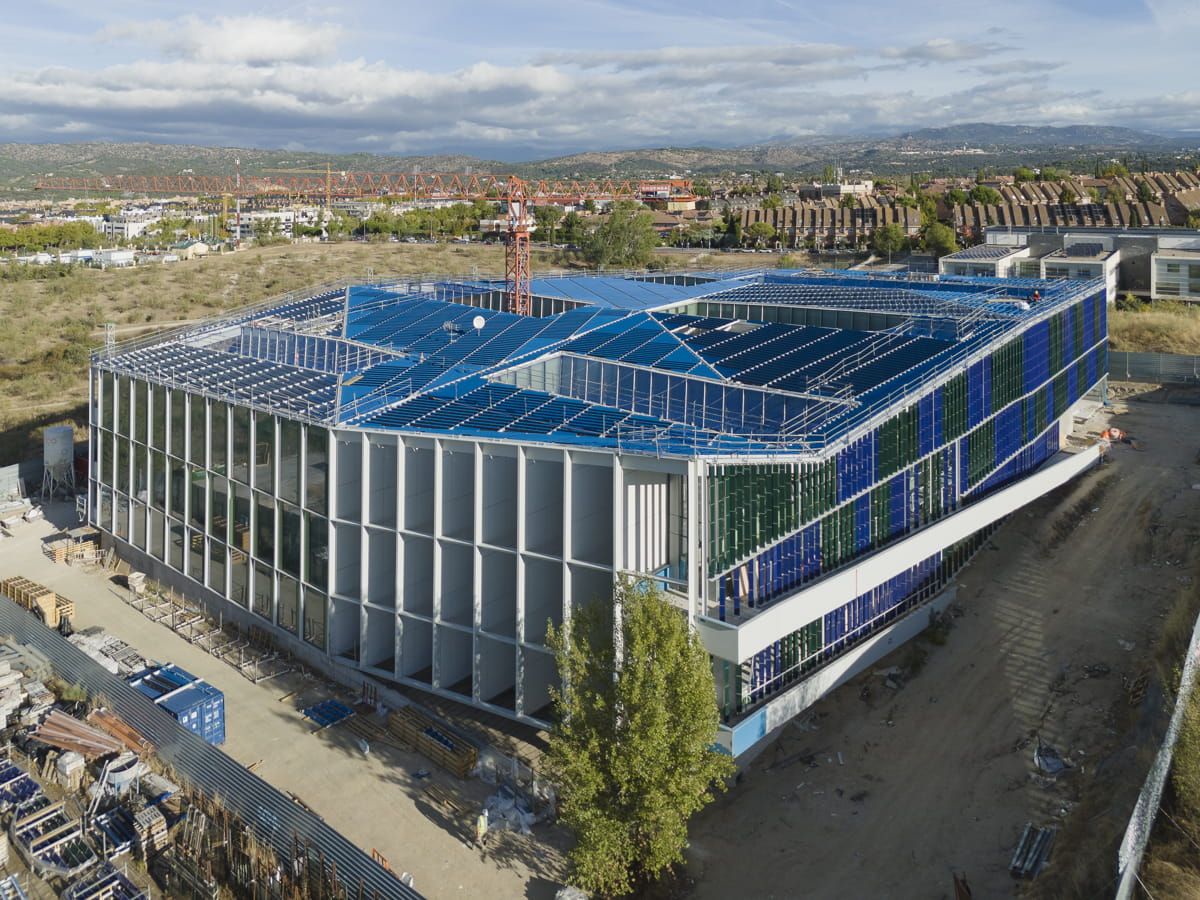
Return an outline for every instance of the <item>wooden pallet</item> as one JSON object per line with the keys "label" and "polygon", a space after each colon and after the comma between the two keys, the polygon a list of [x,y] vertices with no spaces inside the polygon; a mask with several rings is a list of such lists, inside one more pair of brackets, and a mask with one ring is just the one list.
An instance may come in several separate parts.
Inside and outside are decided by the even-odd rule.
{"label": "wooden pallet", "polygon": [[[388,731],[396,737],[405,742],[433,762],[461,779],[465,779],[476,765],[478,756],[476,748],[466,744],[459,738],[447,734],[445,729],[425,714],[411,707],[405,707],[389,714]],[[426,729],[432,729],[446,736],[454,744],[453,748],[449,748],[428,733]]]}

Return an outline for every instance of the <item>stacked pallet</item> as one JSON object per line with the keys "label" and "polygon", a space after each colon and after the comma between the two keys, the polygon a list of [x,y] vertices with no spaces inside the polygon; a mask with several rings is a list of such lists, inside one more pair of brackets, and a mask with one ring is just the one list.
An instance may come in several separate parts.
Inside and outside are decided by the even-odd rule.
{"label": "stacked pallet", "polygon": [[14,576],[0,581],[0,594],[8,597],[23,608],[35,613],[50,627],[56,628],[62,618],[73,618],[75,613],[73,602],[56,594],[46,587],[21,576]]}
{"label": "stacked pallet", "polygon": [[438,765],[460,778],[465,779],[476,765],[478,754],[477,749],[446,733],[445,729],[424,713],[410,706],[391,713],[388,720],[388,731]]}
{"label": "stacked pallet", "polygon": [[136,847],[143,859],[148,859],[169,845],[168,830],[166,820],[161,811],[156,806],[149,806],[134,815],[134,827]]}

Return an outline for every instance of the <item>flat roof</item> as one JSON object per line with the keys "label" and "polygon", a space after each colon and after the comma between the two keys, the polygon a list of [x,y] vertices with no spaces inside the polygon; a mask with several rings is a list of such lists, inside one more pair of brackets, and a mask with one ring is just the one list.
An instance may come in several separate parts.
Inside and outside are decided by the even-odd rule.
{"label": "flat roof", "polygon": [[941,259],[949,261],[958,261],[999,260],[1020,252],[1029,250],[1027,246],[1015,246],[985,243],[962,249]]}
{"label": "flat roof", "polygon": [[[980,351],[1099,288],[1097,282],[759,269],[733,273],[685,272],[534,279],[533,294],[575,304],[555,315],[521,316],[494,309],[498,281],[452,279],[346,285],[262,305],[164,335],[126,342],[96,355],[95,366],[324,425],[553,444],[676,456],[819,453],[892,405],[901,405],[957,370]],[[1017,303],[1037,290],[1044,299],[1029,310]]]}

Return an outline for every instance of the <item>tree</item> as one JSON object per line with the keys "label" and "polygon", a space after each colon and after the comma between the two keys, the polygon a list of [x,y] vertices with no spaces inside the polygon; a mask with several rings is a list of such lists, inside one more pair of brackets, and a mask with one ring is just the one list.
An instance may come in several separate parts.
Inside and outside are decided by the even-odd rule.
{"label": "tree", "polygon": [[775,228],[768,223],[763,221],[751,223],[745,235],[758,246],[775,239],[776,234]]}
{"label": "tree", "polygon": [[583,207],[584,211],[588,213],[595,213],[597,208],[594,199],[589,197],[584,200]]}
{"label": "tree", "polygon": [[1064,186],[1060,195],[1060,202],[1065,205],[1074,204],[1078,202],[1078,195],[1069,184]]}
{"label": "tree", "polygon": [[858,207],[858,202],[856,197],[852,194],[848,194],[841,197],[839,201],[839,207],[845,209],[854,209]]}
{"label": "tree", "polygon": [[735,246],[741,245],[742,240],[742,229],[740,217],[733,211],[731,210],[726,213],[726,232],[727,242]]}
{"label": "tree", "polygon": [[943,224],[935,222],[926,226],[924,233],[924,241],[926,248],[938,258],[953,252],[958,248],[954,232],[951,228]]}
{"label": "tree", "polygon": [[650,260],[653,248],[658,242],[651,214],[641,205],[631,201],[622,201],[614,204],[607,219],[592,231],[584,243],[585,258],[594,265],[643,266]]}
{"label": "tree", "polygon": [[693,193],[698,197],[711,197],[712,193],[712,189],[710,183],[704,179],[696,179],[693,183]]}
{"label": "tree", "polygon": [[1017,168],[1013,173],[1015,181],[1018,183],[1029,182],[1035,180],[1036,176],[1033,170],[1027,167],[1022,166]]}
{"label": "tree", "polygon": [[557,206],[549,205],[533,206],[533,216],[535,220],[537,235],[540,240],[555,242],[558,223],[563,217],[563,209]]}
{"label": "tree", "polygon": [[881,255],[887,255],[890,262],[893,255],[900,252],[908,241],[903,228],[899,224],[891,223],[875,229],[872,239],[872,246],[875,252]]}
{"label": "tree", "polygon": [[968,195],[972,201],[985,205],[995,205],[1001,203],[1003,199],[1002,195],[993,188],[982,185],[976,185],[971,190]]}
{"label": "tree", "polygon": [[967,192],[957,188],[951,188],[947,193],[946,198],[948,203],[955,206],[965,204],[969,198]]}
{"label": "tree", "polygon": [[569,243],[574,244],[579,244],[583,239],[585,234],[584,230],[582,217],[575,211],[570,211],[563,219],[562,224],[562,228],[565,240]]}
{"label": "tree", "polygon": [[1155,193],[1149,182],[1143,179],[1139,179],[1137,183],[1137,199],[1141,202],[1149,202],[1153,201],[1155,197]]}
{"label": "tree", "polygon": [[1188,213],[1187,218],[1187,227],[1193,229],[1200,229],[1200,210],[1193,210]]}
{"label": "tree", "polygon": [[830,184],[834,183],[836,179],[836,175],[834,167],[828,164],[824,168],[822,174],[822,183]]}
{"label": "tree", "polygon": [[782,177],[777,174],[772,174],[767,177],[765,185],[765,192],[768,194],[780,194],[784,189],[784,182]]}
{"label": "tree", "polygon": [[782,200],[779,195],[773,193],[765,197],[760,206],[765,210],[770,210],[779,209],[782,205]]}
{"label": "tree", "polygon": [[[655,586],[621,579],[611,600],[595,600],[580,607],[560,629],[548,628],[547,644],[554,652],[563,687],[550,689],[557,710],[546,759],[560,794],[559,816],[577,840],[570,854],[574,882],[583,889],[604,895],[623,894],[683,860],[689,818],[713,799],[712,794],[733,771],[732,759],[714,748],[719,720],[709,656],[683,616],[663,599]],[[620,634],[620,653],[615,649],[614,635]]]}

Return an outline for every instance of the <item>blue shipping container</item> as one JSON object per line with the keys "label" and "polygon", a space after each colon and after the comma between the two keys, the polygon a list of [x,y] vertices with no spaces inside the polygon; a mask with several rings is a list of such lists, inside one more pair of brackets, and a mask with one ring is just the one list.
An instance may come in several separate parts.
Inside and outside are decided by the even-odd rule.
{"label": "blue shipping container", "polygon": [[219,745],[225,742],[224,696],[220,690],[172,664],[147,667],[129,678],[129,683],[171,715],[185,728],[195,733],[211,744]]}

